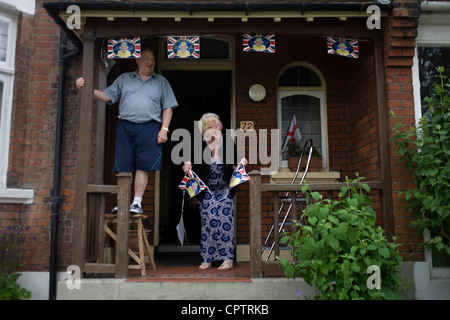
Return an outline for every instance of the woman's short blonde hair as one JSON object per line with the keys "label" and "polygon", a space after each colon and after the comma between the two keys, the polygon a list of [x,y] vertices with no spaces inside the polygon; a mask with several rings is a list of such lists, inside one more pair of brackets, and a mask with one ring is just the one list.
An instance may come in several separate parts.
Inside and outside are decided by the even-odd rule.
{"label": "woman's short blonde hair", "polygon": [[220,121],[220,117],[216,114],[212,113],[205,113],[201,118],[198,123],[198,126],[201,133],[203,135],[207,129],[210,124],[216,120]]}

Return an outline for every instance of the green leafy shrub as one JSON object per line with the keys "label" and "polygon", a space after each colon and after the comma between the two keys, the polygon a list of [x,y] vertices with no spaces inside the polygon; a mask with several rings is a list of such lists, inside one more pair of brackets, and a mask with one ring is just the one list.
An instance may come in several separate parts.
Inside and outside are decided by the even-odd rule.
{"label": "green leafy shrub", "polygon": [[18,226],[6,227],[5,230],[0,230],[0,300],[6,300],[31,299],[31,293],[27,290],[21,287],[17,282],[20,276],[17,272],[22,265],[20,263],[20,259],[22,256],[21,245],[25,240],[24,230],[25,232],[28,227]]}
{"label": "green leafy shrub", "polygon": [[[411,226],[417,228],[419,234],[423,234],[424,230],[428,229],[431,235],[430,240],[425,243],[428,249],[435,249],[444,251],[450,255],[450,194],[449,190],[450,184],[450,97],[449,93],[450,83],[444,84],[445,76],[443,76],[444,67],[436,68],[439,73],[440,83],[434,86],[434,96],[425,100],[428,111],[420,120],[417,129],[414,127],[408,128],[397,119],[394,128],[395,132],[391,139],[396,147],[396,152],[400,157],[401,163],[411,170],[415,187],[403,193],[408,202],[407,209],[413,213],[415,218]],[[395,116],[392,111],[391,116]]]}
{"label": "green leafy shrub", "polygon": [[[400,297],[402,283],[399,274],[401,258],[396,248],[396,244],[388,242],[381,227],[375,227],[375,213],[371,206],[373,200],[367,194],[370,190],[369,185],[361,183],[362,178],[358,177],[352,181],[347,178],[346,186],[341,188],[338,200],[324,199],[320,193],[310,191],[307,186],[301,190],[313,200],[302,214],[301,219],[302,223],[296,222],[298,229],[296,233],[284,233],[281,242],[290,245],[293,249],[293,256],[296,261],[279,260],[282,266],[286,277],[293,278],[300,276],[310,285],[315,287],[318,292],[314,299],[396,299]],[[380,289],[369,289],[368,284],[371,274],[367,272],[368,267],[373,265],[380,267]]]}
{"label": "green leafy shrub", "polygon": [[0,273],[0,300],[8,300],[31,299],[31,293],[27,290],[21,287],[17,282],[20,276],[20,273]]}

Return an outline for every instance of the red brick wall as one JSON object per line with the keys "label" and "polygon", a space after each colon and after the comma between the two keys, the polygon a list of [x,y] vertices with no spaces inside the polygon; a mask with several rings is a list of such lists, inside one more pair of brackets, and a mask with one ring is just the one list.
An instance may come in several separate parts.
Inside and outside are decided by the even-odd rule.
{"label": "red brick wall", "polygon": [[[419,13],[417,1],[394,1],[394,9],[391,15],[383,26],[384,34],[385,72],[387,100],[387,112],[393,111],[402,122],[409,125],[414,125],[414,108],[412,78],[412,70],[413,60]],[[418,246],[422,239],[415,230],[409,227],[413,216],[406,208],[406,202],[403,196],[399,196],[397,192],[411,187],[412,181],[411,174],[405,167],[401,165],[391,142],[391,171],[394,205],[394,230],[398,242],[403,244],[399,249],[404,259],[409,260],[424,260],[423,249]],[[391,117],[389,121],[391,135],[394,122]]]}
{"label": "red brick wall", "polygon": [[[375,68],[373,57],[373,47],[371,43],[366,45],[367,50],[364,59],[359,60],[354,76],[350,77],[349,90],[350,88],[350,111],[351,148],[352,170],[357,172],[368,180],[376,180],[380,178],[380,165],[378,139],[379,130],[377,113],[378,107],[376,103],[376,85],[374,68]],[[388,146],[380,146],[385,148]]]}
{"label": "red brick wall", "polygon": [[[361,55],[360,59],[353,59],[328,55],[325,49],[325,38],[296,35],[285,36],[281,35],[276,37],[276,47],[277,53],[269,56],[262,54],[243,53],[240,47],[240,38],[237,36],[236,61],[236,84],[237,88],[236,119],[238,127],[240,121],[254,120],[256,130],[277,128],[277,77],[284,66],[292,62],[307,62],[317,67],[322,73],[325,79],[326,91],[326,105],[330,170],[341,172],[342,182],[346,176],[353,179],[356,171],[369,180],[377,180],[380,176],[377,117],[377,107],[374,95],[375,89],[373,54],[373,43],[364,40],[359,43]],[[248,213],[249,207],[248,188],[245,184],[239,187],[237,203],[237,229],[238,243],[249,243],[249,220]],[[269,193],[262,195],[262,234],[264,239],[272,224],[273,210],[273,195]],[[256,103],[251,101],[248,96],[248,88],[255,83],[261,83],[267,90],[267,96],[262,102]],[[378,223],[382,223],[378,192],[373,195],[378,216]],[[249,165],[246,171],[260,170],[261,165]],[[305,50],[304,44],[310,45],[311,50]],[[268,177],[263,177],[263,182],[269,182]]]}
{"label": "red brick wall", "polygon": [[25,270],[43,271],[48,270],[49,254],[49,240],[51,201],[51,194],[53,174],[57,86],[59,30],[48,15],[42,8],[41,1],[36,1],[36,15],[20,14],[18,20],[18,28],[16,48],[15,76],[13,96],[9,161],[7,184],[8,188],[15,188],[34,189],[35,194],[34,203],[30,205],[0,204],[0,227],[18,224],[28,226],[26,241],[23,245]]}

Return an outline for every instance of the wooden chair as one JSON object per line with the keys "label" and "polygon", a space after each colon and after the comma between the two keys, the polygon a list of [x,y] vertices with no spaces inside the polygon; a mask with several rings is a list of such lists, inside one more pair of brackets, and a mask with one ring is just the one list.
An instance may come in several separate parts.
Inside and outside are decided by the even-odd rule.
{"label": "wooden chair", "polygon": [[[136,215],[130,215],[130,225],[137,224],[137,231],[138,239],[139,255],[129,248],[128,250],[129,256],[133,258],[137,263],[139,265],[129,265],[128,268],[131,269],[140,269],[142,276],[146,275],[145,255],[147,255],[150,265],[152,269],[156,269],[156,267],[145,232],[142,221],[144,219],[148,216],[140,214]],[[105,214],[104,229],[106,234],[108,234],[115,241],[117,241],[117,234],[112,230],[115,230],[114,224],[115,226],[117,223],[117,214]],[[112,228],[109,226],[112,225]]]}

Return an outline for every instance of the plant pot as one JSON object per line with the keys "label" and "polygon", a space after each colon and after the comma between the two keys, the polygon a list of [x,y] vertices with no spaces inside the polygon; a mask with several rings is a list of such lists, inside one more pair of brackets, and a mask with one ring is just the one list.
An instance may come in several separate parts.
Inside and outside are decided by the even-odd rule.
{"label": "plant pot", "polygon": [[[311,157],[308,172],[318,172],[321,167],[322,169],[322,157]],[[289,168],[291,172],[295,172],[297,169],[298,162],[300,157],[289,157],[288,160],[288,168]],[[301,172],[306,167],[307,161],[307,157],[303,157],[301,165]]]}
{"label": "plant pot", "polygon": [[[134,252],[139,252],[139,247],[138,234],[137,230],[130,230],[129,233],[129,248]],[[148,238],[151,231],[152,230],[144,230],[145,232],[145,236]]]}

